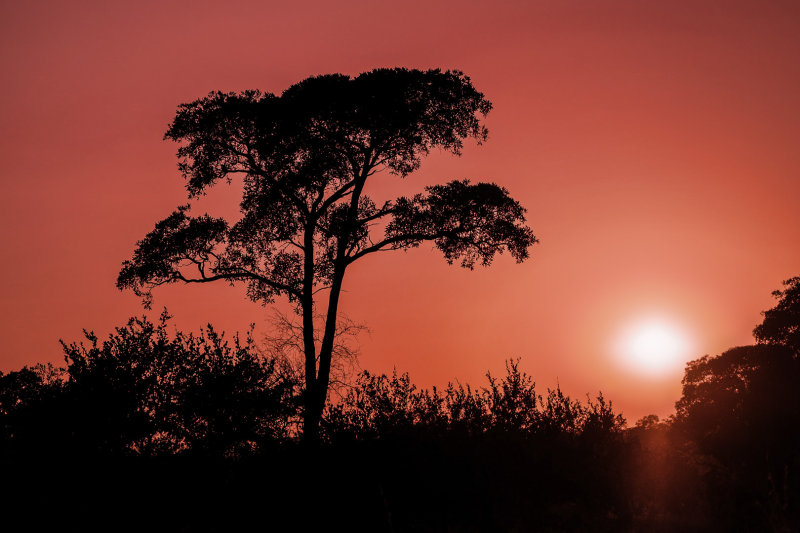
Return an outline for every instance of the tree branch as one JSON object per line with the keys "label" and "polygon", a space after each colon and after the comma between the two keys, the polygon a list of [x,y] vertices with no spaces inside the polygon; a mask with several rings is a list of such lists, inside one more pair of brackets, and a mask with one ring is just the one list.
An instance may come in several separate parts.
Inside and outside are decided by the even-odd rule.
{"label": "tree branch", "polygon": [[298,298],[301,296],[301,292],[288,285],[278,282],[252,272],[235,272],[206,276],[202,270],[200,270],[201,278],[187,278],[181,272],[177,270],[173,272],[173,278],[186,283],[207,283],[220,280],[253,279],[261,282],[275,289],[287,292]]}
{"label": "tree branch", "polygon": [[439,234],[431,234],[415,233],[395,236],[383,240],[369,247],[363,249],[354,255],[347,258],[347,264],[350,264],[362,257],[371,253],[381,251],[387,246],[400,243],[406,241],[416,241],[433,240],[448,234],[444,232]]}

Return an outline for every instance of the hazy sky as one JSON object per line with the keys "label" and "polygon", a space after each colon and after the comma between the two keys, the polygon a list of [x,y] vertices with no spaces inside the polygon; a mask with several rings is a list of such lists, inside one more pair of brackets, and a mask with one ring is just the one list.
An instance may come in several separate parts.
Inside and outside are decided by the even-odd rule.
{"label": "hazy sky", "polygon": [[[361,367],[376,371],[407,370],[420,385],[444,384],[450,378],[477,384],[486,370],[501,372],[504,358],[517,357],[542,388],[558,383],[572,396],[602,390],[631,421],[647,413],[669,414],[680,393],[680,369],[649,377],[619,363],[611,352],[618,333],[642,317],[661,316],[687,333],[693,357],[752,342],[751,332],[783,279],[800,274],[800,5],[796,2],[675,1],[345,2],[3,2],[0,8],[0,143],[2,286],[0,371],[40,361],[62,362],[58,339],[78,340],[84,327],[103,335],[142,309],[138,298],[113,286],[121,263],[156,222],[186,200],[173,145],[161,138],[178,105],[215,91],[257,88],[275,93],[310,75],[339,72],[353,75],[377,67],[462,69],[495,105],[487,120],[491,136],[484,146],[469,145],[461,158],[434,153],[418,172],[403,180],[387,175],[376,176],[374,195],[420,192],[425,185],[461,177],[496,181],[527,207],[529,223],[540,240],[530,260],[518,266],[505,254],[491,268],[462,271],[428,248],[371,257],[354,266],[345,281],[344,312],[371,330],[361,337]],[[258,332],[268,331],[270,311],[244,300],[243,289],[219,286],[165,288],[155,292],[154,311],[167,306],[181,329],[193,330],[208,322],[232,333],[254,322]],[[236,188],[219,187],[201,206],[215,212],[235,212]]]}

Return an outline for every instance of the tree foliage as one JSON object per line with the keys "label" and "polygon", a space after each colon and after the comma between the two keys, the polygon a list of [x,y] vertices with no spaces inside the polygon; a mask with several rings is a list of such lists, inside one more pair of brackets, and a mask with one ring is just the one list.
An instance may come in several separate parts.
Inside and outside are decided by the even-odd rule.
{"label": "tree foliage", "polygon": [[76,432],[91,446],[103,453],[129,453],[149,455],[184,452],[219,455],[248,453],[264,443],[288,437],[294,405],[295,384],[274,359],[264,358],[257,353],[251,337],[242,342],[237,335],[231,343],[210,326],[199,335],[181,333],[169,334],[167,326],[169,317],[164,312],[157,324],[143,318],[131,318],[124,327],[118,327],[102,344],[92,332],[86,332],[87,345],[83,343],[64,344],[68,397],[78,422]]}
{"label": "tree foliage", "polygon": [[[352,79],[341,75],[317,76],[296,84],[279,96],[252,90],[240,94],[212,92],[208,97],[181,106],[165,137],[183,143],[178,152],[190,197],[202,195],[219,180],[243,174],[242,218],[234,224],[204,215],[192,218],[186,205],[161,222],[139,245],[132,260],[125,262],[117,284],[146,294],[151,287],[164,283],[189,280],[181,266],[196,267],[197,281],[220,277],[248,282],[252,299],[269,302],[277,293],[298,299],[303,292],[304,258],[314,259],[314,286],[332,284],[335,260],[346,264],[372,251],[418,245],[422,240],[433,240],[449,261],[460,259],[469,267],[477,261],[486,263],[506,246],[515,258],[523,260],[534,237],[522,223],[524,210],[499,186],[458,181],[427,188],[427,194],[398,198],[379,207],[362,191],[367,177],[383,168],[402,177],[419,168],[422,157],[435,147],[458,154],[466,137],[484,141],[488,132],[479,120],[492,106],[461,72],[390,70],[371,71]],[[384,240],[371,244],[369,230],[380,218],[387,218]]]}
{"label": "tree foliage", "polygon": [[754,330],[754,336],[759,343],[784,345],[794,350],[796,354],[800,354],[800,277],[793,277],[783,282],[784,289],[773,291],[773,296],[779,300],[775,307],[763,312],[764,320]]}
{"label": "tree foliage", "polygon": [[795,420],[800,421],[800,403],[791,400],[800,381],[800,363],[787,348],[780,346],[757,345],[732,348],[717,356],[706,356],[688,363],[683,381],[683,395],[676,405],[678,418],[690,426],[699,444],[713,450],[726,450],[734,456],[745,450],[734,448],[740,445],[750,448],[749,436],[758,436],[758,445],[767,445],[768,440],[780,441],[780,437],[772,440],[770,434],[782,428],[784,421]]}
{"label": "tree foliage", "polygon": [[730,515],[737,517],[726,527],[742,527],[756,530],[769,527],[777,531],[794,530],[800,521],[800,404],[796,396],[800,382],[800,362],[797,333],[800,329],[800,277],[784,281],[785,289],[772,293],[780,300],[775,307],[764,312],[764,321],[754,329],[754,335],[759,343],[755,345],[734,347],[716,356],[706,356],[688,363],[683,380],[683,395],[676,405],[675,427],[691,441],[708,462],[706,481],[712,489],[710,497],[718,507],[730,509]]}
{"label": "tree foliage", "polygon": [[17,371],[12,371],[5,374],[0,371],[0,456],[11,456],[21,453],[42,453],[50,441],[57,440],[64,434],[62,423],[64,419],[62,408],[65,386],[65,372],[51,364],[37,364],[31,367],[24,367]]}

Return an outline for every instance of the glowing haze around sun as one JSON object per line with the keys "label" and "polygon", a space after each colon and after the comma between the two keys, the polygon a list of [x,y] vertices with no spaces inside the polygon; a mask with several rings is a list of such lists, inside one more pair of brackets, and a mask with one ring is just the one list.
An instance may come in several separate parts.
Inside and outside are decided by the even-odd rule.
{"label": "glowing haze around sun", "polygon": [[685,329],[673,321],[659,316],[649,316],[632,320],[619,333],[614,344],[614,354],[618,363],[627,371],[649,378],[670,377],[681,371],[687,361],[693,358],[693,347],[689,336]]}

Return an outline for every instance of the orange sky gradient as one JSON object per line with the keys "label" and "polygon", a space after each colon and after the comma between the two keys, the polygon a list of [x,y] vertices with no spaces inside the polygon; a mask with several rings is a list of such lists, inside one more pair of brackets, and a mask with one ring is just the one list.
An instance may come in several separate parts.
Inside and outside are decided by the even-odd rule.
{"label": "orange sky gradient", "polygon": [[[528,209],[528,222],[541,242],[532,249],[532,259],[518,266],[506,253],[489,268],[468,271],[449,265],[430,247],[366,258],[347,271],[343,312],[371,330],[361,337],[361,368],[382,372],[406,370],[419,385],[445,384],[449,378],[478,385],[486,369],[500,374],[505,359],[516,356],[542,389],[557,384],[576,398],[601,390],[631,422],[646,414],[669,415],[680,394],[680,370],[652,378],[620,366],[610,350],[618,331],[642,315],[661,314],[688,330],[697,356],[752,342],[751,332],[783,279],[800,274],[800,5],[796,2],[738,2],[544,1],[452,2],[192,2],[4,2],[0,8],[0,139],[1,331],[0,371],[42,361],[63,362],[58,339],[79,340],[84,327],[103,335],[143,309],[138,298],[113,286],[122,261],[131,256],[136,242],[186,198],[175,155],[176,145],[161,138],[178,105],[216,90],[233,91],[256,88],[275,93],[310,75],[339,72],[353,75],[378,67],[462,69],[495,106],[487,120],[490,140],[482,146],[468,145],[461,158],[434,153],[406,180],[383,174],[372,179],[375,197],[420,192],[425,185],[460,178],[496,181]],[[270,311],[244,299],[244,290],[223,285],[155,290],[154,313],[166,305],[181,329],[196,330],[207,322],[232,333],[254,322],[259,333],[268,332]],[[201,206],[217,213],[235,213],[237,189],[219,186]]]}

